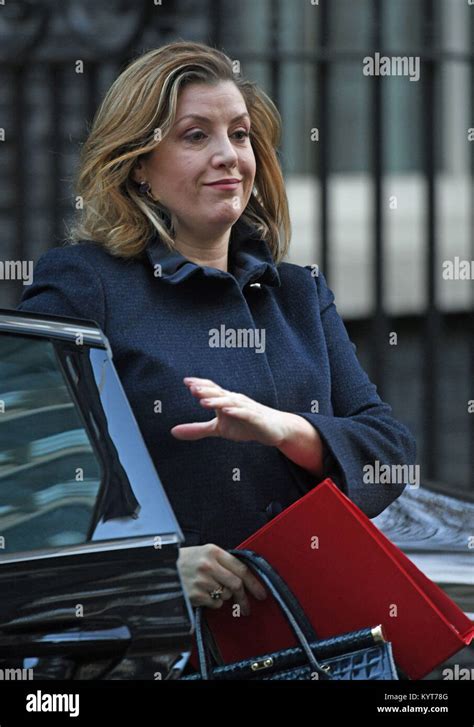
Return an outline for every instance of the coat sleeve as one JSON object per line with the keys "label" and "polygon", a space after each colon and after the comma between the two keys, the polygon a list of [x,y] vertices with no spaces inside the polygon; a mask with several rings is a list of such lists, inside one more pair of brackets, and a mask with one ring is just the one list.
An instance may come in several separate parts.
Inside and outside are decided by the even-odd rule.
{"label": "coat sleeve", "polygon": [[358,361],[355,345],[351,342],[344,324],[336,309],[333,293],[327,285],[324,275],[320,272],[314,278],[319,299],[320,313],[329,359],[331,375],[331,398],[334,415],[330,416],[304,412],[295,412],[311,423],[317,430],[322,438],[325,451],[324,466],[324,477],[330,476],[345,494],[369,517],[375,517],[403,492],[406,484],[365,483],[363,467],[367,464],[374,466],[377,459],[381,464],[396,465],[414,464],[416,456],[416,444],[413,436],[406,426],[393,417],[391,407],[379,398],[376,387],[370,380]]}
{"label": "coat sleeve", "polygon": [[87,261],[79,244],[66,247],[56,247],[41,255],[34,268],[33,283],[24,292],[17,310],[61,316],[86,319],[96,322],[105,333],[105,297],[100,277],[91,263]]}

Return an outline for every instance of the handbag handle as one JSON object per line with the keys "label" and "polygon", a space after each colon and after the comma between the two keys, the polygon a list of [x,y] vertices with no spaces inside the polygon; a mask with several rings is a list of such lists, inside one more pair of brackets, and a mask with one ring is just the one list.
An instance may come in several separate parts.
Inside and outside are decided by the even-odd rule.
{"label": "handbag handle", "polygon": [[[309,642],[318,640],[316,634],[299,602],[281,577],[264,557],[250,550],[231,549],[227,551],[247,563],[251,568],[264,582],[279,605],[296,637],[307,657],[312,670],[316,672],[324,679],[333,679],[321,666],[310,647]],[[205,680],[212,680],[212,670],[210,664],[209,646],[203,634],[203,622],[204,618],[202,607],[196,607],[196,640],[201,678]]]}

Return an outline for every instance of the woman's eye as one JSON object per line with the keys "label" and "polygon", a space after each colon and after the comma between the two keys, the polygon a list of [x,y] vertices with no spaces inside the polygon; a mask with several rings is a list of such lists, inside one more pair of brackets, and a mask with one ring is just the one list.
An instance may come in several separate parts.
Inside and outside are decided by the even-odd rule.
{"label": "woman's eye", "polygon": [[200,136],[198,135],[204,136],[203,132],[200,131],[196,131],[186,137],[187,140],[192,141],[199,141],[202,139],[196,139],[196,136]]}
{"label": "woman's eye", "polygon": [[[200,131],[197,131],[185,137],[188,141],[194,142],[192,141],[201,141],[205,134]],[[243,141],[250,136],[250,133],[243,129],[235,132],[233,136],[239,135],[243,135],[238,138],[239,141]]]}
{"label": "woman's eye", "polygon": [[236,134],[243,134],[243,137],[239,137],[241,138],[239,140],[243,141],[244,139],[249,137],[251,135],[245,130],[239,130],[234,133]]}

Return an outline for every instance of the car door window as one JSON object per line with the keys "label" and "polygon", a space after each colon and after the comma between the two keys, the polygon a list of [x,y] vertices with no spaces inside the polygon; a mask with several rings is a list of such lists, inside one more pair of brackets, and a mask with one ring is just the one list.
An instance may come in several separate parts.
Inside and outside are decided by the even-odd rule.
{"label": "car door window", "polygon": [[3,334],[0,338],[0,554],[57,547],[86,542],[102,480],[101,465],[64,377],[53,344],[48,340]]}

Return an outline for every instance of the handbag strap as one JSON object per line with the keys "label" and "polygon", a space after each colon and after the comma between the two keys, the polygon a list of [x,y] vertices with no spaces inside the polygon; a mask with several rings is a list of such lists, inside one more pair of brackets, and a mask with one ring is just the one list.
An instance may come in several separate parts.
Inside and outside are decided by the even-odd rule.
{"label": "handbag strap", "polygon": [[304,635],[308,642],[319,640],[319,637],[298,600],[286,582],[269,562],[261,555],[253,551],[246,549],[232,549],[227,552],[233,555],[248,563],[257,574],[264,579],[269,579],[296,619]]}
{"label": "handbag strap", "polygon": [[[279,605],[304,652],[313,671],[317,672],[321,678],[328,679],[332,678],[321,666],[311,649],[309,642],[318,640],[314,630],[300,604],[285,582],[264,557],[250,550],[231,549],[228,552],[248,564],[253,571],[262,579]],[[212,680],[212,671],[210,663],[209,646],[203,632],[204,618],[202,607],[197,607],[196,612],[196,640],[201,678],[205,680]]]}

